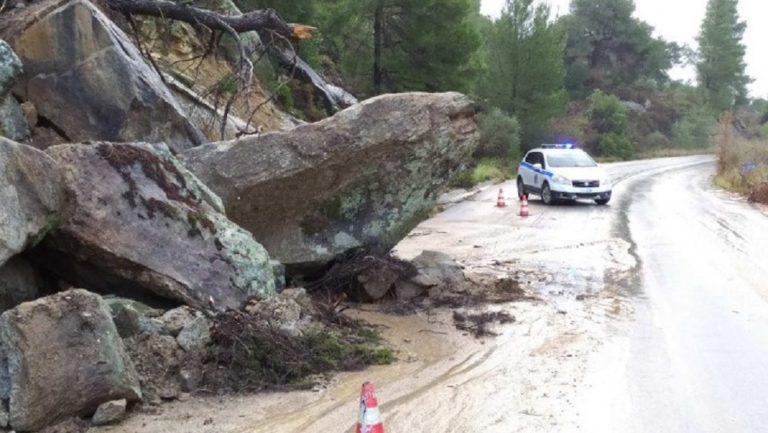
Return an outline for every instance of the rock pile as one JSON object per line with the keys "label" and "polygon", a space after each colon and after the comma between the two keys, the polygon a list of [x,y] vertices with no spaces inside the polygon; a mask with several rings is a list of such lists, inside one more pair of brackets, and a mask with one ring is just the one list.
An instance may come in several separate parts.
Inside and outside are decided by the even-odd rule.
{"label": "rock pile", "polygon": [[[286,271],[293,277],[321,271],[340,256],[362,247],[387,251],[430,211],[445,180],[472,152],[478,141],[472,102],[460,93],[385,95],[351,107],[325,120],[286,131],[205,144],[200,130],[185,114],[173,93],[125,32],[94,2],[86,0],[15,1],[0,16],[0,104],[0,427],[32,432],[74,417],[89,418],[97,425],[118,422],[132,404],[158,402],[192,392],[222,368],[210,360],[232,355],[217,343],[238,344],[238,339],[224,334],[221,324],[250,333],[252,343],[274,337],[295,351],[339,342],[317,330],[308,294],[302,289],[285,289]],[[376,267],[354,276],[368,301],[394,293],[406,300],[459,275],[439,257],[425,255],[408,277]],[[316,354],[316,359],[291,374],[337,365]],[[359,366],[380,356],[358,349]],[[240,350],[238,362],[250,363],[249,350]],[[238,374],[222,374],[226,380],[238,380]],[[261,362],[272,355],[259,353]]]}

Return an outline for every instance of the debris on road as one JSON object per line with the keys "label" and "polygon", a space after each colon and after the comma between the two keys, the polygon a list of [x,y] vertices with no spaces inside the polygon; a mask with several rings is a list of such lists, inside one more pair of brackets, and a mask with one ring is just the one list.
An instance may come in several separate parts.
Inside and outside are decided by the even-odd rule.
{"label": "debris on road", "polygon": [[516,318],[508,313],[503,311],[491,312],[486,312],[474,314],[467,314],[455,311],[453,313],[453,321],[456,328],[462,331],[467,331],[477,338],[488,336],[498,336],[499,334],[489,329],[489,326],[496,323],[501,324],[508,324],[516,322]]}

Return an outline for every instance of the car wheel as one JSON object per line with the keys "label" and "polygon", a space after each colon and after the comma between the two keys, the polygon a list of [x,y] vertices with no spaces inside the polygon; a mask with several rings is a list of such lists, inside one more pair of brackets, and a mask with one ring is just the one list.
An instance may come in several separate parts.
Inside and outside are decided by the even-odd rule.
{"label": "car wheel", "polygon": [[517,187],[518,197],[521,201],[525,193],[525,189],[524,184],[522,178],[518,178],[517,181]]}
{"label": "car wheel", "polygon": [[541,197],[544,204],[549,205],[553,203],[553,199],[552,192],[548,183],[545,183],[542,188]]}
{"label": "car wheel", "polygon": [[610,198],[606,198],[604,199],[596,199],[595,201],[597,205],[606,205],[610,200]]}

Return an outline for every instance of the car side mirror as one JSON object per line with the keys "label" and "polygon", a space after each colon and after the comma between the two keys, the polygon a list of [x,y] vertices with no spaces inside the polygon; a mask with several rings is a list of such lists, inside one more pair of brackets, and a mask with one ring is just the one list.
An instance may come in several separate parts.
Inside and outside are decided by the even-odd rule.
{"label": "car side mirror", "polygon": [[543,169],[542,164],[538,163],[534,163],[536,164],[533,164],[534,168],[539,169],[537,170],[541,170]]}

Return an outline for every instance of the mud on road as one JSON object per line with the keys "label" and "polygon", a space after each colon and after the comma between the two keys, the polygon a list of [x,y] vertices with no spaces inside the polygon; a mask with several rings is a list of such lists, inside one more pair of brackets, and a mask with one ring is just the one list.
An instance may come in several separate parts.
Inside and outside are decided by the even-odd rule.
{"label": "mud on road", "polygon": [[382,326],[384,337],[397,349],[398,361],[392,365],[337,375],[327,386],[309,391],[248,396],[192,398],[162,406],[157,413],[137,413],[119,427],[99,428],[96,432],[177,433],[193,431],[203,433],[321,433],[354,431],[361,382],[375,382],[386,431],[396,432],[421,431],[488,433],[571,431],[576,427],[575,404],[591,361],[609,336],[626,329],[633,314],[632,297],[637,288],[638,263],[627,225],[627,212],[636,179],[709,160],[705,156],[615,164],[608,166],[608,172],[618,180],[612,205],[600,207],[586,203],[548,207],[533,199],[530,204],[531,218],[516,217],[513,181],[502,185],[511,207],[503,209],[495,207],[498,190],[495,186],[450,206],[440,214],[418,226],[394,251],[403,258],[413,258],[425,249],[446,252],[465,266],[465,272],[484,279],[513,278],[540,300],[474,308],[508,312],[516,321],[495,328],[498,337],[478,339],[454,329],[451,310],[432,310],[405,317],[387,315],[370,306],[349,313]]}

